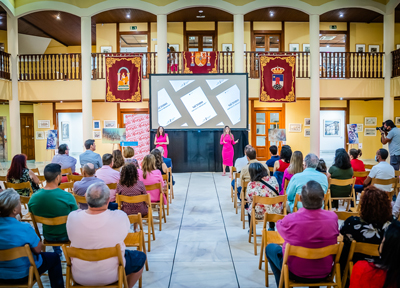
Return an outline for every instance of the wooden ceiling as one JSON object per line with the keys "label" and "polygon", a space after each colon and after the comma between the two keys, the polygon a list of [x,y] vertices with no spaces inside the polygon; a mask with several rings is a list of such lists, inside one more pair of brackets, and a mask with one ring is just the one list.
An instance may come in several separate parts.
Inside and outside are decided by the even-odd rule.
{"label": "wooden ceiling", "polygon": [[244,19],[246,21],[281,21],[302,22],[308,22],[309,18],[308,14],[294,9],[282,7],[268,7],[270,8],[265,8],[253,11],[245,14]]}
{"label": "wooden ceiling", "polygon": [[100,13],[92,17],[92,24],[101,23],[121,23],[142,22],[156,22],[158,17],[154,14],[145,11],[134,9],[114,9],[116,10],[111,10]]}
{"label": "wooden ceiling", "polygon": [[[222,10],[217,9],[208,7],[196,7],[192,8],[189,8],[177,11],[172,13],[167,16],[167,22],[194,22],[201,21],[199,22],[214,21],[233,21],[233,15],[229,13]],[[205,18],[198,18],[201,14]],[[204,11],[200,14],[199,11]]]}

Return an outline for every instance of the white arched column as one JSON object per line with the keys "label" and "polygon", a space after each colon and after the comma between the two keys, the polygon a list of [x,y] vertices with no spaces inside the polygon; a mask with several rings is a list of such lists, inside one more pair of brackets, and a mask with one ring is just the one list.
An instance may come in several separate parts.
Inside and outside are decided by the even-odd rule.
{"label": "white arched column", "polygon": [[91,17],[81,17],[81,51],[82,59],[81,57],[82,73],[82,113],[83,137],[84,141],[93,138],[92,127],[92,108],[91,85],[91,51],[92,47],[91,38]]}
{"label": "white arched column", "polygon": [[157,68],[157,73],[161,74],[162,73],[167,73],[167,15],[157,15],[157,47],[158,45],[157,52],[157,59],[158,63]]}
{"label": "white arched column", "polygon": [[392,53],[391,53],[394,48],[395,24],[395,14],[393,10],[391,14],[384,15],[384,46],[383,44],[385,56],[384,75],[384,88],[383,111],[383,121],[389,120],[393,120],[394,114],[394,99],[391,95],[391,89],[392,57]]}
{"label": "white arched column", "polygon": [[235,73],[243,73],[244,71],[244,57],[243,59],[244,51],[244,15],[236,14],[238,15],[234,15],[234,61],[234,69]]}

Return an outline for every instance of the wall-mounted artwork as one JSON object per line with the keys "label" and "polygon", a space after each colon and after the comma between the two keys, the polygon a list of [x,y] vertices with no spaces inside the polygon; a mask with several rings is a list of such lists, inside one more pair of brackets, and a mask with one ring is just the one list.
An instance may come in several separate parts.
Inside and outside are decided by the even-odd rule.
{"label": "wall-mounted artwork", "polygon": [[322,134],[326,137],[339,137],[340,135],[340,120],[324,120],[324,124],[323,128],[324,130],[324,134]]}
{"label": "wall-mounted artwork", "polygon": [[289,124],[289,132],[296,132],[298,133],[302,131],[302,124],[292,123],[294,124]]}
{"label": "wall-mounted artwork", "polygon": [[62,121],[61,124],[61,134],[62,138],[61,136],[62,141],[69,141],[70,139],[70,123],[65,121]]}
{"label": "wall-mounted artwork", "polygon": [[104,120],[104,128],[117,128],[117,121],[115,120]]}
{"label": "wall-mounted artwork", "polygon": [[38,127],[39,129],[43,129],[50,128],[50,120],[38,120]]}
{"label": "wall-mounted artwork", "polygon": [[365,126],[376,126],[377,124],[377,117],[365,117]]}
{"label": "wall-mounted artwork", "polygon": [[93,129],[96,130],[100,129],[100,120],[94,120],[93,123]]}

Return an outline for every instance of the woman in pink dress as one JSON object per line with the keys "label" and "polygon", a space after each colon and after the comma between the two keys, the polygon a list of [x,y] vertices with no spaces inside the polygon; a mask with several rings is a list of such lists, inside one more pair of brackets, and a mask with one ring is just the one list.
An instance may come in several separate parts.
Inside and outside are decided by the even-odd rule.
{"label": "woman in pink dress", "polygon": [[156,148],[160,146],[163,147],[164,151],[164,155],[163,156],[164,158],[168,158],[168,154],[167,145],[169,145],[169,140],[167,132],[166,134],[163,127],[161,126],[159,126],[157,130],[157,133],[154,141],[154,145],[156,145]]}
{"label": "woman in pink dress", "polygon": [[228,177],[232,178],[232,174],[233,158],[234,154],[233,145],[237,143],[239,140],[234,141],[234,137],[230,130],[229,126],[225,126],[224,131],[225,132],[221,135],[220,144],[223,145],[222,153],[223,165],[223,172],[222,176],[226,176],[226,166],[229,166],[230,172],[230,176]]}

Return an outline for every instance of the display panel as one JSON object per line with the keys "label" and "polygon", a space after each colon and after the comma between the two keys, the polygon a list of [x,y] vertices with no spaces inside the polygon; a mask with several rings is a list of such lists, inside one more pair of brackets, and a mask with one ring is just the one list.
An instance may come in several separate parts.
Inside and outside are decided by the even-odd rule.
{"label": "display panel", "polygon": [[234,129],[247,129],[248,125],[247,116],[248,107],[247,82],[247,74],[226,74],[174,75],[164,74],[150,75],[150,114],[151,129],[157,129],[158,126],[162,126],[166,129],[221,129],[227,125]]}

